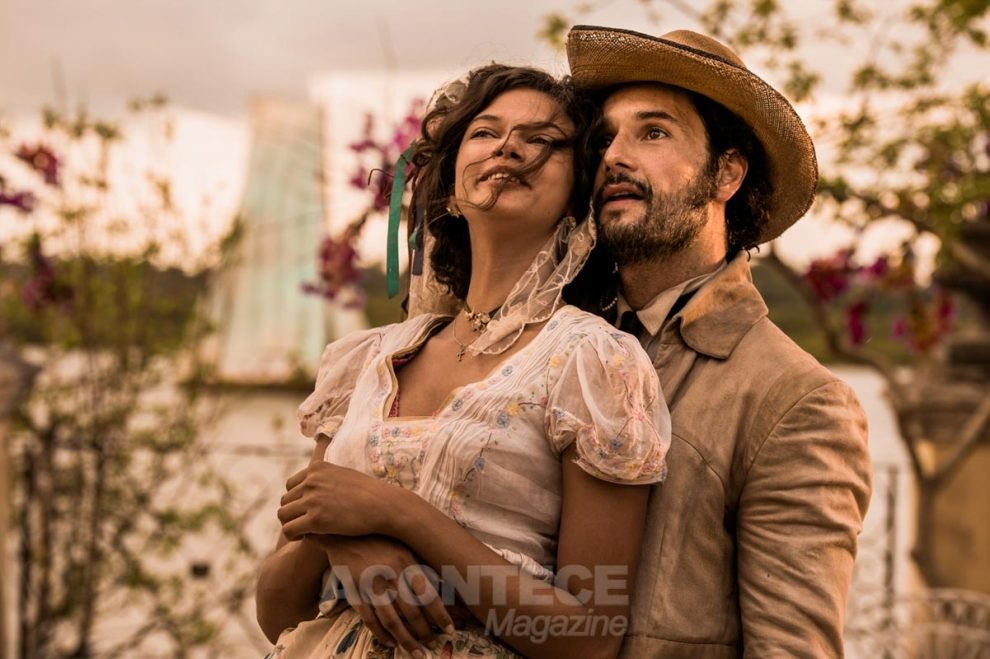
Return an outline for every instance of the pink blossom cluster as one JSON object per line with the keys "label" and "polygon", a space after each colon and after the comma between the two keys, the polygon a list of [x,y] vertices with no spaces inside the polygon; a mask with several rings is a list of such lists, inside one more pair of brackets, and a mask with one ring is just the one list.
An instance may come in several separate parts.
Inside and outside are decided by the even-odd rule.
{"label": "pink blossom cluster", "polygon": [[[46,185],[57,187],[60,183],[61,162],[52,149],[42,144],[32,146],[22,145],[15,150],[14,155],[30,169],[41,177]],[[0,206],[9,206],[23,214],[31,214],[38,205],[38,198],[33,192],[26,190],[13,190],[9,188],[6,179],[0,176]]]}
{"label": "pink blossom cluster", "polygon": [[891,333],[893,337],[903,342],[913,351],[924,354],[931,350],[951,329],[955,314],[955,307],[951,296],[941,288],[923,289],[916,284],[916,262],[910,245],[906,243],[895,253],[880,256],[866,265],[856,262],[853,249],[842,249],[832,256],[812,261],[802,277],[823,305],[842,308],[847,338],[855,345],[862,345],[870,339],[868,315],[882,297],[896,297],[903,300],[905,311],[895,316]]}
{"label": "pink blossom cluster", "polygon": [[[350,224],[338,237],[328,235],[321,242],[318,254],[319,272],[319,283],[304,283],[302,287],[304,292],[321,296],[328,300],[335,300],[342,291],[359,283],[361,278],[361,272],[357,265],[358,255],[356,244],[363,221]],[[363,296],[356,295],[345,301],[345,307],[359,307],[363,305]]]}
{"label": "pink blossom cluster", "polygon": [[[21,298],[26,308],[33,312],[38,313],[50,306],[66,302],[72,298],[72,291],[59,280],[54,261],[44,255],[40,236],[34,235],[27,246],[29,277],[21,289]],[[12,154],[40,178],[46,186],[58,187],[61,183],[61,160],[50,147],[40,143],[35,145],[20,145]],[[39,205],[39,198],[34,192],[27,190],[14,190],[9,187],[6,179],[0,175],[0,206],[8,206],[26,215],[33,213]]]}
{"label": "pink blossom cluster", "polygon": [[371,113],[366,114],[362,138],[348,146],[357,156],[358,161],[349,180],[351,186],[362,191],[367,190],[372,194],[371,206],[376,212],[388,209],[391,183],[399,157],[420,133],[421,125],[421,118],[425,104],[420,98],[413,101],[406,115],[394,126],[388,139],[380,140],[375,137],[375,116]]}
{"label": "pink blossom cluster", "polygon": [[362,138],[349,146],[358,161],[348,183],[354,188],[369,194],[368,205],[358,218],[337,236],[328,235],[321,242],[318,253],[319,282],[302,285],[303,292],[322,296],[329,300],[341,300],[340,291],[351,290],[355,294],[343,302],[346,306],[359,307],[365,302],[357,289],[361,279],[357,242],[366,221],[371,214],[387,210],[389,206],[392,181],[394,177],[396,164],[402,154],[419,135],[425,102],[419,99],[412,102],[407,113],[392,129],[388,138],[380,141],[376,136],[375,118],[370,112],[366,115]]}

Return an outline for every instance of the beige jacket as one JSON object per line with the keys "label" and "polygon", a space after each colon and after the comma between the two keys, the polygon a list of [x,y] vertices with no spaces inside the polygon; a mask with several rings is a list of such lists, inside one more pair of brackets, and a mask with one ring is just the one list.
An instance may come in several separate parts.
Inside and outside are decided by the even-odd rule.
{"label": "beige jacket", "polygon": [[704,284],[661,331],[651,353],[673,416],[673,440],[668,456],[669,476],[652,492],[643,554],[633,603],[631,625],[621,656],[628,658],[842,657],[842,629],[857,540],[870,495],[870,468],[865,417],[851,389],[791,341],[767,317],[767,309],[752,280],[746,255],[740,255]]}

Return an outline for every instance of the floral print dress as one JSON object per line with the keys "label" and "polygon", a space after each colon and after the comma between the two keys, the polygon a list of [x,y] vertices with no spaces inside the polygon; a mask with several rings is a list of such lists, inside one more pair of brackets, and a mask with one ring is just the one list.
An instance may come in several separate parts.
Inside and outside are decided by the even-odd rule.
{"label": "floral print dress", "polygon": [[[388,416],[398,393],[393,360],[408,358],[449,318],[427,314],[394,325],[355,333],[326,347],[314,391],[298,409],[303,435],[331,437],[325,460],[361,471],[413,491],[460,524],[506,560],[545,580],[553,577],[561,509],[562,453],[576,443],[577,465],[595,477],[616,483],[647,484],[664,480],[665,456],[670,440],[670,418],[653,365],[634,337],[618,331],[601,319],[570,306],[562,306],[531,341],[479,381],[455,389],[433,416]],[[407,653],[380,645],[346,603],[330,601],[323,605],[321,617],[282,634],[274,656],[320,659],[331,657],[402,657]],[[452,637],[442,637],[435,657],[512,657],[514,653],[470,623]],[[303,655],[291,651],[296,639],[306,634],[321,634],[320,649]]]}

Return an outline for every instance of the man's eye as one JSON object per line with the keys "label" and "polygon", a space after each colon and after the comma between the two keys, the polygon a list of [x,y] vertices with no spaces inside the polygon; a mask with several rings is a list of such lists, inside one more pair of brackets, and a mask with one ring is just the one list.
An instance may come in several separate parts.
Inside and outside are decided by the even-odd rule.
{"label": "man's eye", "polygon": [[603,135],[598,137],[594,142],[595,146],[598,151],[604,151],[612,144],[613,140],[612,136]]}
{"label": "man's eye", "polygon": [[652,127],[647,130],[647,138],[652,140],[653,139],[659,139],[667,135],[665,131],[660,128],[656,127]]}

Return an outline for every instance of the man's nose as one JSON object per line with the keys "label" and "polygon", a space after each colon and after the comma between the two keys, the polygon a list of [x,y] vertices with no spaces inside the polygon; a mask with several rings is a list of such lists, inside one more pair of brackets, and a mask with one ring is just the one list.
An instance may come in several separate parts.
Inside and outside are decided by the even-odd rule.
{"label": "man's nose", "polygon": [[616,135],[602,153],[602,163],[607,171],[621,169],[627,170],[632,169],[632,160],[628,151],[626,141],[621,135]]}

